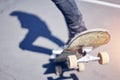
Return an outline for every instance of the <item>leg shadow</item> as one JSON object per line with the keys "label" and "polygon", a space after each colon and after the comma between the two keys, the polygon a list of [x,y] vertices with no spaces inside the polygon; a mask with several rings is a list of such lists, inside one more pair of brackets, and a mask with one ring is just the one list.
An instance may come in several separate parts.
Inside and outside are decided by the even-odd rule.
{"label": "leg shadow", "polygon": [[24,50],[34,51],[37,52],[44,53],[50,55],[51,51],[51,49],[46,48],[38,46],[32,45],[33,42],[39,37],[43,37],[48,39],[55,43],[59,46],[61,46],[65,44],[59,39],[51,34],[51,32],[45,22],[35,15],[20,11],[15,11],[11,13],[10,16],[17,16],[17,17],[20,22],[22,28],[28,29],[28,32],[23,40],[20,42],[19,47]]}
{"label": "leg shadow", "polygon": [[[53,52],[50,52],[53,50],[46,48],[38,46],[33,45],[33,42],[39,37],[43,37],[50,40],[59,46],[63,46],[64,44],[64,42],[63,42],[59,39],[53,35],[52,36],[51,32],[45,22],[41,19],[35,15],[20,11],[14,11],[9,15],[12,16],[16,16],[18,19],[21,25],[21,28],[26,29],[28,29],[28,32],[23,40],[20,42],[19,47],[19,48],[23,50],[27,50],[36,52],[43,53],[49,55]],[[50,61],[50,63],[43,65],[43,68],[47,68],[46,72],[43,74],[48,74],[55,73],[55,66],[53,61]],[[55,79],[51,78],[53,77],[48,77],[48,80],[59,80],[70,79],[72,78],[74,80],[78,80],[77,76],[75,74],[71,74],[71,75],[67,77],[65,76],[61,76]]]}

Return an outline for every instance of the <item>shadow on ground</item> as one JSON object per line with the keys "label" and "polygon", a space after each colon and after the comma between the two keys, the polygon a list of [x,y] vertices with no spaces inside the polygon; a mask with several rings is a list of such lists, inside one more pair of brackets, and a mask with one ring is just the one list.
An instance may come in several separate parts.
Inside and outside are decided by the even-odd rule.
{"label": "shadow on ground", "polygon": [[[52,36],[51,32],[48,27],[46,23],[44,22],[46,21],[44,21],[38,17],[36,15],[20,11],[14,11],[9,15],[12,16],[16,16],[18,19],[21,25],[21,28],[28,29],[28,32],[25,37],[19,44],[19,48],[23,50],[27,50],[35,52],[43,53],[44,54],[51,55],[52,51],[51,49],[46,48],[38,46],[33,45],[33,42],[39,37],[43,37],[47,39],[51,40],[51,41],[59,46],[63,46],[64,44],[64,42],[63,42],[59,39],[53,35]],[[43,68],[45,68],[48,70],[43,74],[48,74],[55,73],[54,69],[54,65],[53,60],[51,63],[51,61],[47,64],[43,65]],[[57,79],[54,79],[51,77],[46,78],[49,80],[59,80],[68,79],[72,78],[74,80],[78,80],[77,76],[75,74],[71,74],[71,75],[67,77],[63,76],[58,77]]]}
{"label": "shadow on ground", "polygon": [[9,15],[12,16],[16,16],[18,19],[20,23],[22,28],[28,29],[28,32],[23,40],[20,42],[19,47],[24,50],[34,51],[35,52],[44,53],[50,55],[51,53],[51,49],[46,48],[38,46],[32,45],[33,42],[39,37],[43,37],[50,40],[55,43],[59,46],[63,46],[64,44],[62,41],[53,35],[52,36],[51,32],[45,22],[41,19],[35,15],[28,13],[20,11],[14,11]]}
{"label": "shadow on ground", "polygon": [[[46,68],[46,72],[44,73],[45,75],[50,74],[55,74],[55,66],[56,66],[53,60],[49,60],[49,63],[48,64],[44,64],[43,67],[44,68]],[[66,71],[63,71],[63,74],[57,77],[58,78],[53,78],[52,76],[47,78],[49,80],[70,80],[68,79],[76,80],[80,80],[78,78],[74,73],[69,75],[70,76],[64,76],[64,72]],[[62,63],[62,65],[63,65],[63,64]],[[69,71],[69,70],[68,69],[68,71]],[[56,76],[57,76],[57,75],[56,74]]]}
{"label": "shadow on ground", "polygon": [[70,74],[70,76],[66,77],[65,76],[61,76],[55,79],[51,77],[46,78],[49,80],[67,80],[71,79],[75,80],[79,80],[75,74]]}

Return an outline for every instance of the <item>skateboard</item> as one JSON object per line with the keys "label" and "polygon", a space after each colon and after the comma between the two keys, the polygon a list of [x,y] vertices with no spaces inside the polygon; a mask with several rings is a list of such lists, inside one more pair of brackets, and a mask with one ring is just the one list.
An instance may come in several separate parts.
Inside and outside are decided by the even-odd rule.
{"label": "skateboard", "polygon": [[95,56],[90,55],[89,53],[98,47],[99,47],[106,44],[110,41],[110,35],[108,31],[103,29],[94,29],[86,31],[85,31],[79,34],[78,34],[73,38],[65,49],[57,50],[53,50],[53,54],[55,55],[54,61],[55,65],[55,71],[57,75],[62,75],[63,73],[63,71],[70,70],[76,70],[80,72],[85,70],[85,65],[83,64],[91,61],[97,61],[101,64],[105,64],[109,63],[109,56],[107,52],[98,52],[98,56],[97,57]]}

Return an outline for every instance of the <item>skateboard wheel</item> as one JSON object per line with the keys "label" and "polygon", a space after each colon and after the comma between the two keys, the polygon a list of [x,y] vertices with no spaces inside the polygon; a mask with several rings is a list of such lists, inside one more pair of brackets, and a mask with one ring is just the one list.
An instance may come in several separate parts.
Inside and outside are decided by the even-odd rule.
{"label": "skateboard wheel", "polygon": [[61,75],[62,73],[62,67],[60,66],[55,66],[55,71],[56,75]]}
{"label": "skateboard wheel", "polygon": [[100,57],[99,63],[101,64],[105,64],[109,63],[109,56],[107,52],[99,52],[98,55],[99,59]]}
{"label": "skateboard wheel", "polygon": [[68,66],[71,70],[73,68],[77,68],[77,59],[76,55],[70,55],[69,57],[68,55],[67,64],[68,62]]}
{"label": "skateboard wheel", "polygon": [[78,70],[79,72],[83,72],[85,70],[85,66],[84,63],[78,63]]}

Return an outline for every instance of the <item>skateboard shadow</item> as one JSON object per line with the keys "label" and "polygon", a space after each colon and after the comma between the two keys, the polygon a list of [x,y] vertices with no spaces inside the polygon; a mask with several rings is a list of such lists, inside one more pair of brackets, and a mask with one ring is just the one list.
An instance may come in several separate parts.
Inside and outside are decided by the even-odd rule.
{"label": "skateboard shadow", "polygon": [[[46,70],[44,74],[46,75],[49,74],[55,73],[55,65],[53,60],[49,60],[49,63],[48,64],[44,64],[43,67],[44,68],[46,68]],[[48,80],[67,80],[71,79],[75,80],[79,80],[77,76],[74,74],[70,74],[70,76],[68,76],[60,75],[59,77],[55,78],[51,77],[47,77]],[[64,74],[64,71],[63,72]]]}
{"label": "skateboard shadow", "polygon": [[46,78],[49,80],[70,80],[68,79],[72,80],[71,79],[75,80],[79,80],[75,74],[70,74],[70,76],[64,77],[66,76],[61,76],[55,79],[51,77]]}
{"label": "skateboard shadow", "polygon": [[59,39],[53,35],[52,36],[51,32],[48,27],[46,23],[44,22],[46,21],[44,21],[37,16],[33,14],[28,13],[20,11],[14,11],[9,15],[12,16],[17,16],[17,17],[20,22],[22,28],[28,29],[28,32],[23,40],[20,42],[19,47],[20,48],[23,50],[27,50],[36,52],[43,53],[50,55],[52,50],[47,48],[42,47],[33,45],[33,42],[39,37],[43,37],[50,40],[55,43],[59,46],[61,46],[65,44]]}

